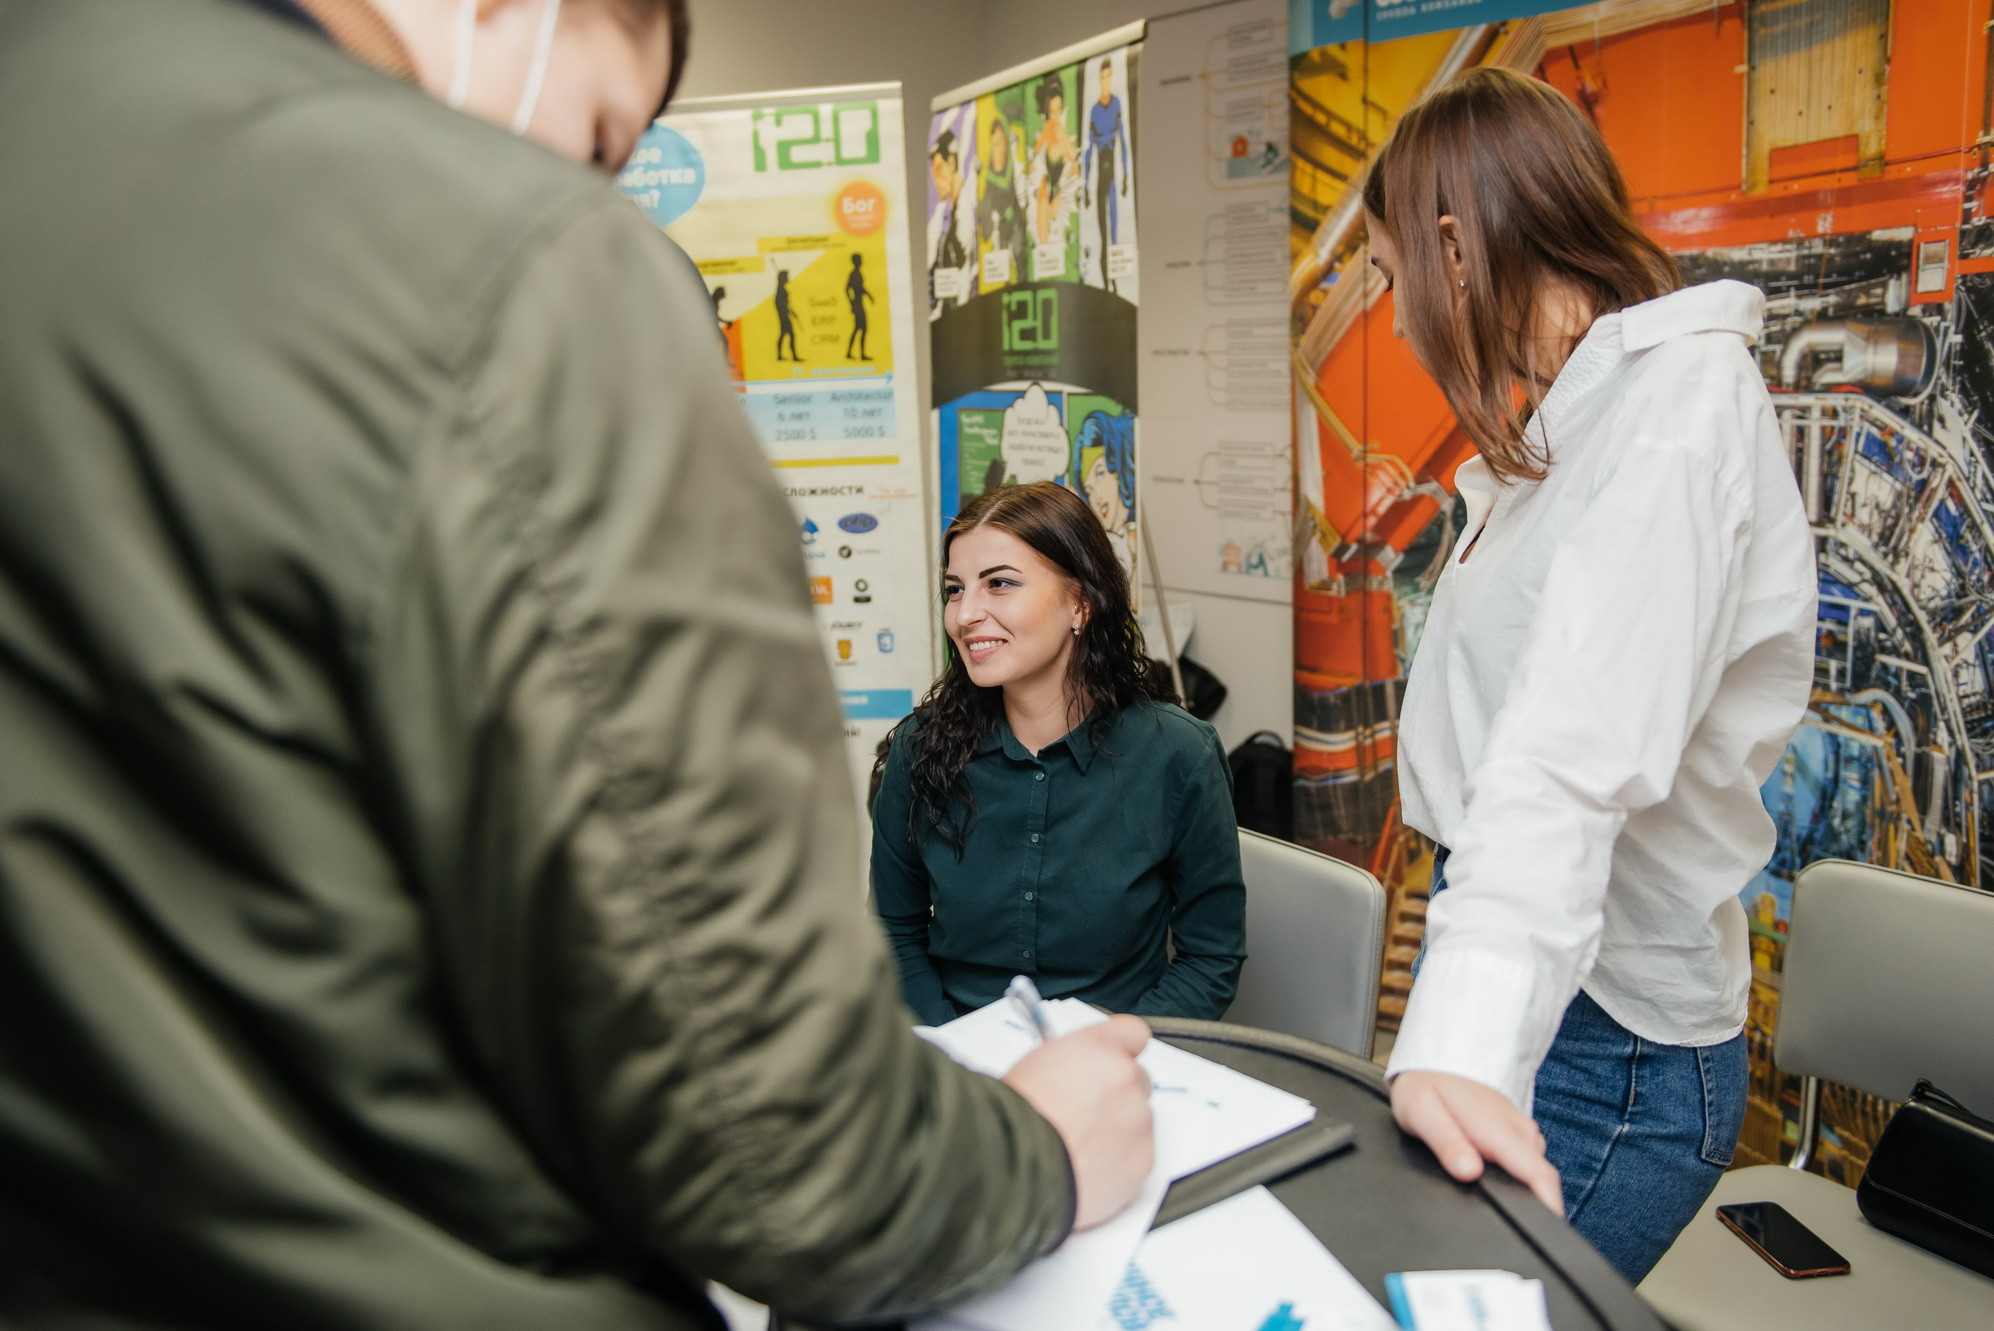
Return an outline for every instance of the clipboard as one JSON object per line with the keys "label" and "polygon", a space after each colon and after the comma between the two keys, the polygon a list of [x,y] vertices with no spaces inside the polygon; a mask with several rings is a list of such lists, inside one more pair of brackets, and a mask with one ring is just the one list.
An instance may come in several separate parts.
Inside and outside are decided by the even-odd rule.
{"label": "clipboard", "polygon": [[1158,1228],[1257,1185],[1268,1183],[1348,1149],[1354,1144],[1355,1129],[1348,1122],[1319,1118],[1173,1182],[1165,1196],[1151,1229]]}

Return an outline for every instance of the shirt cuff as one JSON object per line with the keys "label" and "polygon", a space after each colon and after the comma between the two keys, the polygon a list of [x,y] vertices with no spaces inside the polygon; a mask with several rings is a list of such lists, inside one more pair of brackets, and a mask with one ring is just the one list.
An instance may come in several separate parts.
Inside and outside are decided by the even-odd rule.
{"label": "shirt cuff", "polygon": [[1561,1010],[1549,1013],[1534,966],[1484,950],[1436,949],[1422,961],[1388,1065],[1387,1079],[1412,1070],[1452,1073],[1495,1088],[1528,1114],[1536,1072],[1555,1033]]}

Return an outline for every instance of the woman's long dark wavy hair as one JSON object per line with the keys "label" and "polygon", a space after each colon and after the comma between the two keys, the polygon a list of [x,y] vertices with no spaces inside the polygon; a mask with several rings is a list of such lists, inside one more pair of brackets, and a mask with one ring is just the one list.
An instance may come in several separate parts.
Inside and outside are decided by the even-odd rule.
{"label": "woman's long dark wavy hair", "polygon": [[[966,503],[942,537],[941,558],[945,570],[954,539],[984,526],[999,528],[1022,541],[1069,578],[1087,610],[1070,659],[1067,683],[1072,698],[1089,711],[1090,735],[1098,742],[1118,712],[1144,698],[1175,702],[1167,674],[1150,661],[1134,609],[1128,579],[1098,519],[1078,495],[1055,482],[1045,481],[996,487]],[[910,841],[917,846],[929,830],[961,854],[973,808],[962,772],[1002,712],[1002,689],[973,684],[952,640],[944,636],[944,669],[914,713],[919,729],[911,770]]]}

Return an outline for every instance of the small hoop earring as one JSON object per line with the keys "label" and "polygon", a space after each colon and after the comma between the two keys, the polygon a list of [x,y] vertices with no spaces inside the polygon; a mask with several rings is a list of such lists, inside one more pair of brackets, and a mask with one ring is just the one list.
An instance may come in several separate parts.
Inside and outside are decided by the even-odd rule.
{"label": "small hoop earring", "polygon": [[1072,629],[1073,636],[1078,637],[1080,633],[1080,626],[1076,625]]}

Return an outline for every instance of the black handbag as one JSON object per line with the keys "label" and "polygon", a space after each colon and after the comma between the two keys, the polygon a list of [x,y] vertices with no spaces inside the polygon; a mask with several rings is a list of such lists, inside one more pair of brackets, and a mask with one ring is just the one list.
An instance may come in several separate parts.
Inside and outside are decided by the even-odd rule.
{"label": "black handbag", "polygon": [[1893,1114],[1876,1145],[1857,1189],[1857,1205],[1870,1224],[1949,1260],[1994,1277],[1994,1122],[1978,1117],[1927,1080],[1919,1080],[1911,1097]]}

